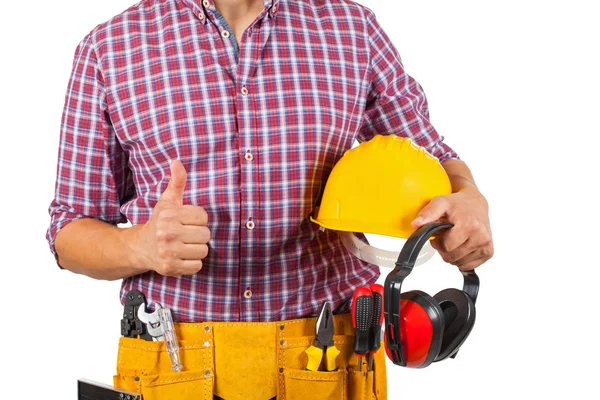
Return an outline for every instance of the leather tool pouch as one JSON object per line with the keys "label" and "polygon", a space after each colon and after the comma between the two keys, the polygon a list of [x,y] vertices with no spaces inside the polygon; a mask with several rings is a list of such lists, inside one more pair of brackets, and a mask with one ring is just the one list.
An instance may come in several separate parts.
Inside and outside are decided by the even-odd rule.
{"label": "leather tool pouch", "polygon": [[387,393],[385,359],[383,345],[375,356],[374,371],[367,371],[367,365],[363,365],[362,372],[358,372],[358,360],[353,351],[353,333],[350,319],[340,318],[336,315],[335,329],[334,342],[340,353],[337,359],[338,367],[337,371],[311,371],[305,370],[308,361],[305,350],[314,343],[314,323],[303,324],[292,322],[281,324],[278,331],[278,384],[277,399],[296,400],[304,399],[359,400],[387,400]]}
{"label": "leather tool pouch", "polygon": [[178,373],[171,370],[171,363],[163,342],[155,342],[132,338],[120,337],[117,365],[117,373],[113,379],[114,387],[134,391],[142,394],[144,400],[167,400],[172,399],[185,400],[200,399],[213,400],[214,371],[212,361],[212,348],[204,346],[203,341],[180,341],[180,355],[184,370]]}
{"label": "leather tool pouch", "polygon": [[170,359],[163,342],[156,342],[124,337],[120,337],[117,365],[117,373],[114,377],[114,387],[141,393],[144,400],[178,400],[199,399],[212,400],[215,394],[225,400],[267,400],[276,396],[278,400],[318,399],[339,400],[387,400],[385,357],[383,345],[375,356],[375,371],[367,371],[367,364],[363,365],[362,372],[358,371],[357,359],[353,352],[353,330],[349,315],[335,316],[334,343],[341,352],[337,359],[338,370],[334,371],[306,371],[308,359],[305,350],[314,343],[315,318],[266,323],[219,323],[177,324],[182,372],[172,372]]}

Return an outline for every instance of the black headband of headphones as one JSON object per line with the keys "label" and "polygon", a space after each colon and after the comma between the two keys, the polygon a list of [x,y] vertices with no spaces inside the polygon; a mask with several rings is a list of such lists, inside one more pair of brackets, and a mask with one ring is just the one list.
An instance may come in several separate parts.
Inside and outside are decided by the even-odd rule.
{"label": "black headband of headphones", "polygon": [[[400,338],[400,310],[401,288],[403,281],[411,272],[416,262],[418,256],[423,246],[436,232],[453,227],[452,223],[433,223],[421,227],[410,236],[400,252],[395,269],[388,274],[385,281],[384,292],[384,303],[385,329],[387,342],[387,346],[392,356],[392,360],[396,365],[406,366]],[[474,271],[462,271],[464,279],[463,291],[467,293],[475,304],[479,288],[479,279],[477,275]]]}

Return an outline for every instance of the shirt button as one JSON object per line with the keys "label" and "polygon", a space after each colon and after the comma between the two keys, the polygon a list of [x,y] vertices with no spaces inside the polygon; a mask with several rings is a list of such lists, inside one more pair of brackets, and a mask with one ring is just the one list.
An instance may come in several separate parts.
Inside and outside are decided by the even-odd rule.
{"label": "shirt button", "polygon": [[199,12],[197,16],[201,21],[203,21],[205,17],[204,13],[200,12]]}
{"label": "shirt button", "polygon": [[248,230],[253,230],[255,226],[254,222],[250,220],[248,221],[247,221],[245,225]]}
{"label": "shirt button", "polygon": [[244,293],[244,297],[247,299],[250,299],[251,298],[253,294],[251,290],[246,290]]}
{"label": "shirt button", "polygon": [[275,15],[275,14],[277,10],[277,8],[278,7],[274,6],[272,8],[271,6],[270,13],[272,17]]}
{"label": "shirt button", "polygon": [[253,159],[253,155],[249,150],[245,155],[245,159],[248,161],[252,161]]}
{"label": "shirt button", "polygon": [[231,37],[230,36],[230,35],[229,31],[225,30],[221,32],[222,37],[227,38]]}
{"label": "shirt button", "polygon": [[203,0],[202,5],[203,3],[204,7],[208,8],[210,4],[209,0]]}
{"label": "shirt button", "polygon": [[248,91],[246,87],[242,87],[241,92],[241,93],[243,96],[247,96],[248,95]]}

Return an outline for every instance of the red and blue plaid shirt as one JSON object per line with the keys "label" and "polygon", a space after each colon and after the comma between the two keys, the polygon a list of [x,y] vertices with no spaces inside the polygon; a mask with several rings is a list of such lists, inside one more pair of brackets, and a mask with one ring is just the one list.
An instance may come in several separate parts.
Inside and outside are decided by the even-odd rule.
{"label": "red and blue plaid shirt", "polygon": [[316,315],[324,300],[333,301],[334,307],[345,312],[355,287],[376,281],[380,269],[354,258],[343,246],[335,232],[321,231],[307,217],[320,200],[327,177],[335,163],[356,141],[364,141],[381,132],[408,136],[443,161],[457,157],[430,124],[425,95],[418,83],[405,73],[398,53],[368,8],[347,0],[320,1],[264,0],[265,8],[245,31],[239,49],[230,28],[210,0],[144,0],[93,29],[77,46],[62,117],[55,198],[48,209],[51,219],[47,237],[53,255],[56,232],[73,220],[89,216],[113,224],[130,221],[133,225],[147,223],[155,204],[168,184],[170,159],[180,159],[189,174],[183,203],[203,206],[209,215],[210,249],[202,270],[193,276],[166,277],[150,272],[122,280],[121,301],[130,289],[142,290],[149,300],[171,308],[177,321],[272,321]]}

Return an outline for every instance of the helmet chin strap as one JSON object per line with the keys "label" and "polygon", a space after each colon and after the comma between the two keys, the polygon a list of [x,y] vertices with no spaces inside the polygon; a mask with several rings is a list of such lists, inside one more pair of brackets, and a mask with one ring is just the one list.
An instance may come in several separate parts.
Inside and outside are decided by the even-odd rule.
{"label": "helmet chin strap", "polygon": [[[377,265],[381,267],[395,268],[395,264],[398,259],[400,252],[389,251],[376,248],[364,242],[351,232],[338,231],[342,242],[347,249],[349,251],[358,258],[369,263]],[[421,265],[428,261],[435,255],[436,251],[431,245],[428,240],[424,245],[417,258],[415,266]]]}

